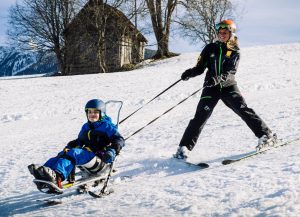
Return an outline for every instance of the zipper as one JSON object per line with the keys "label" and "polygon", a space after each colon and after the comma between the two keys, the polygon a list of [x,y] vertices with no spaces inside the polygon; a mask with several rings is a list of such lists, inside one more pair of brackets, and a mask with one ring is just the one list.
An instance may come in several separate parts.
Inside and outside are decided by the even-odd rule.
{"label": "zipper", "polygon": [[216,78],[218,78],[218,73],[217,60],[216,55],[214,58],[214,62],[215,68]]}
{"label": "zipper", "polygon": [[[218,75],[219,80],[221,77],[221,72],[222,58],[222,48],[220,44],[220,48],[219,46],[220,49],[219,60]],[[220,91],[222,89],[222,85],[220,82]]]}

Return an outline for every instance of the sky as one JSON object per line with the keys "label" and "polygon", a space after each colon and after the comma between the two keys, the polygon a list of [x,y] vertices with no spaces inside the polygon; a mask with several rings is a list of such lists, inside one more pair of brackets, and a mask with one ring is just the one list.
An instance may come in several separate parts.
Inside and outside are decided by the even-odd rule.
{"label": "sky", "polygon": [[[294,42],[300,42],[300,0],[248,0],[244,1],[240,0],[235,0],[244,8],[242,16],[236,21],[238,29],[237,32],[241,47],[271,44],[278,44]],[[17,0],[6,0],[0,2],[0,45],[4,45],[6,43],[7,19],[9,7],[14,4]],[[202,44],[195,45],[189,44],[188,40],[181,38],[170,38],[170,50],[176,52],[188,52],[201,50]]]}

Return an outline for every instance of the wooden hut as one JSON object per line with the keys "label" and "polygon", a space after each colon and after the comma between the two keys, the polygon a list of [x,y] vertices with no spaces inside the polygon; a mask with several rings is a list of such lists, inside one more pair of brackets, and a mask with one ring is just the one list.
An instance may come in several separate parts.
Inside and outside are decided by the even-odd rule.
{"label": "wooden hut", "polygon": [[[101,49],[107,72],[121,71],[124,66],[141,62],[144,58],[145,46],[147,42],[146,38],[141,34],[127,17],[120,11],[113,7],[106,4],[95,4],[99,1],[90,0],[77,15],[64,32],[66,40],[66,74],[87,74],[103,72],[99,66],[99,53]],[[101,20],[101,23],[97,22],[100,16]],[[99,40],[103,43],[99,47]],[[97,7],[102,7],[101,10],[97,10]],[[102,39],[98,36],[102,34]],[[100,12],[103,14],[95,14]]]}

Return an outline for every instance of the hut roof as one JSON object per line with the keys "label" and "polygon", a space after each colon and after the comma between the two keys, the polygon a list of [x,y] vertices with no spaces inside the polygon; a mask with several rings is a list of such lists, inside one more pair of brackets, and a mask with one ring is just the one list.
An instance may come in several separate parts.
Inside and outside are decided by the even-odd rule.
{"label": "hut roof", "polygon": [[[107,4],[104,4],[104,9],[107,14],[115,19],[121,20],[124,25],[127,25],[137,36],[140,41],[147,42],[147,40],[143,35],[134,25],[126,16],[125,14],[116,8],[111,6]],[[68,34],[72,26],[76,25],[79,22],[76,22],[78,18],[79,20],[83,14],[83,17],[89,9],[89,7],[93,7],[93,0],[89,0],[85,5],[79,12],[75,17],[70,23],[66,29],[64,33],[67,34]]]}

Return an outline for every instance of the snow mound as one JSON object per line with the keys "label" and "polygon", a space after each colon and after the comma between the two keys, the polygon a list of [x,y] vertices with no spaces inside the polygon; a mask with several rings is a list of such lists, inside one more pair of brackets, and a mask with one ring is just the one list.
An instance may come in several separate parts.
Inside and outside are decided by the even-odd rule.
{"label": "snow mound", "polygon": [[[194,162],[207,162],[212,166],[205,170],[198,170],[172,158],[187,124],[194,114],[201,93],[199,93],[158,120],[136,135],[127,140],[126,146],[116,161],[117,172],[113,177],[112,184],[115,192],[108,197],[96,200],[86,195],[73,197],[54,207],[44,207],[34,199],[45,197],[36,190],[26,166],[32,163],[42,163],[59,152],[67,142],[75,138],[86,119],[84,112],[84,105],[89,99],[98,98],[105,100],[122,100],[124,104],[121,114],[122,119],[180,78],[182,72],[196,64],[199,53],[188,53],[169,59],[147,63],[141,68],[135,71],[115,73],[57,77],[40,77],[21,79],[0,80],[0,130],[1,134],[0,183],[0,212],[2,216],[57,216],[68,216],[72,215],[85,216],[252,216],[299,216],[300,212],[300,143],[296,142],[292,144],[235,164],[224,166],[220,164],[223,159],[254,150],[257,140],[245,123],[220,101],[212,116],[207,123],[193,152],[190,160]],[[300,44],[284,44],[246,48],[241,50],[242,55],[237,77],[238,84],[249,106],[256,111],[279,137],[287,140],[300,136]],[[184,82],[180,82],[166,93],[137,113],[119,126],[121,133],[126,137],[155,118],[202,86],[203,75]]]}

